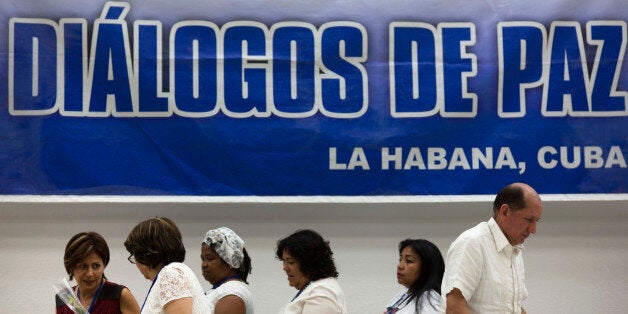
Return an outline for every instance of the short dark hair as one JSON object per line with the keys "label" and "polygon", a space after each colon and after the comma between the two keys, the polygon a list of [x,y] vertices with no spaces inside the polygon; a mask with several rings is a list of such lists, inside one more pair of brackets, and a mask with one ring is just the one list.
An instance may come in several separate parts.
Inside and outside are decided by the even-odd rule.
{"label": "short dark hair", "polygon": [[[440,296],[441,292],[441,284],[445,268],[444,260],[437,246],[425,239],[407,239],[400,242],[398,247],[400,256],[405,247],[410,247],[412,251],[420,257],[421,263],[420,273],[418,279],[408,289],[411,296],[406,303],[410,303],[413,299],[418,308],[418,303],[420,298],[427,292],[434,289]],[[431,302],[430,298],[427,299],[431,306],[438,310]]]}
{"label": "short dark hair", "polygon": [[285,250],[298,261],[300,270],[306,277],[312,281],[330,277],[337,278],[339,274],[334,263],[333,254],[328,241],[324,240],[322,236],[313,230],[305,229],[307,230],[298,230],[289,236],[278,241],[276,251],[276,256],[279,260],[283,260],[282,255]]}
{"label": "short dark hair", "polygon": [[99,234],[95,232],[82,232],[77,234],[76,234],[70,239],[66,245],[64,255],[64,264],[66,271],[69,275],[70,280],[72,280],[73,276],[72,272],[80,262],[86,258],[91,254],[94,253],[102,259],[105,267],[107,266],[110,259],[110,252],[107,244],[104,238]]}
{"label": "short dark hair", "polygon": [[184,247],[181,234],[177,226],[171,219],[164,217],[157,217],[140,222],[130,233],[124,243],[126,250],[139,262],[152,268],[156,267],[160,264],[166,265],[173,262],[184,262],[186,252]]}
{"label": "short dark hair", "polygon": [[493,210],[495,214],[503,204],[507,204],[513,211],[517,211],[526,207],[525,193],[523,188],[520,184],[514,183],[503,187],[497,195],[494,201],[493,206]]}

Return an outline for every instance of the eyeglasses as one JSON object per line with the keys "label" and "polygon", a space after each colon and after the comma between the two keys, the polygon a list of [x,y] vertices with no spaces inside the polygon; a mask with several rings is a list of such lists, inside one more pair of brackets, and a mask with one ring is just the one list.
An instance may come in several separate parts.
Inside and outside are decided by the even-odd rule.
{"label": "eyeglasses", "polygon": [[136,264],[136,260],[134,255],[132,254],[126,259],[132,264]]}

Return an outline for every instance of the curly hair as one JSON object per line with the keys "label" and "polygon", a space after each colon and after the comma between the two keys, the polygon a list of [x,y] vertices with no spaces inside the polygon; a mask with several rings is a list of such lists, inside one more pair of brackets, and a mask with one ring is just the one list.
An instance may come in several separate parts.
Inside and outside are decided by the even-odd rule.
{"label": "curly hair", "polygon": [[168,218],[164,217],[157,217],[138,223],[130,233],[124,243],[126,250],[139,262],[152,268],[156,268],[160,264],[166,265],[173,262],[184,262],[186,252],[182,241],[182,237],[178,228],[174,222]]}
{"label": "curly hair", "polygon": [[104,238],[99,234],[95,232],[82,232],[73,236],[67,243],[64,254],[64,265],[71,281],[73,278],[72,272],[80,262],[86,258],[91,254],[94,253],[102,259],[105,267],[107,266],[110,259],[110,252],[107,244]]}
{"label": "curly hair", "polygon": [[337,278],[339,274],[337,272],[333,257],[333,253],[329,245],[329,241],[324,240],[321,235],[314,231],[309,230],[298,230],[289,236],[278,241],[276,251],[276,258],[283,261],[282,255],[285,250],[299,262],[299,269],[306,277],[312,281],[330,277]]}

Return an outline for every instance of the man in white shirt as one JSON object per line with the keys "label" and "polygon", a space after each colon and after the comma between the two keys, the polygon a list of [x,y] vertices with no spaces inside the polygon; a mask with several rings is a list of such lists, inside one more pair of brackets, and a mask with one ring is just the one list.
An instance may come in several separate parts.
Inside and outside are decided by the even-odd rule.
{"label": "man in white shirt", "polygon": [[529,185],[521,183],[513,183],[503,188],[497,195],[493,204],[494,217],[464,232],[452,243],[447,254],[446,267],[441,288],[442,302],[446,313],[526,313],[522,306],[522,302],[527,296],[524,280],[524,267],[522,255],[523,243],[529,235],[536,232],[537,223],[541,218],[543,209],[539,194]]}

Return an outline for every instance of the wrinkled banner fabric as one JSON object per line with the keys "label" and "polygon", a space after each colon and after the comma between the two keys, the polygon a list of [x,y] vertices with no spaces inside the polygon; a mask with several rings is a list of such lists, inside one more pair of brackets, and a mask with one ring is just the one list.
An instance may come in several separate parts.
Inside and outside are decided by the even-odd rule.
{"label": "wrinkled banner fabric", "polygon": [[126,2],[5,0],[0,3],[0,104],[0,195],[323,196],[407,196],[489,195],[509,182],[522,181],[532,185],[542,194],[628,194],[628,67],[626,59],[628,6],[622,1],[266,1],[130,1]]}

